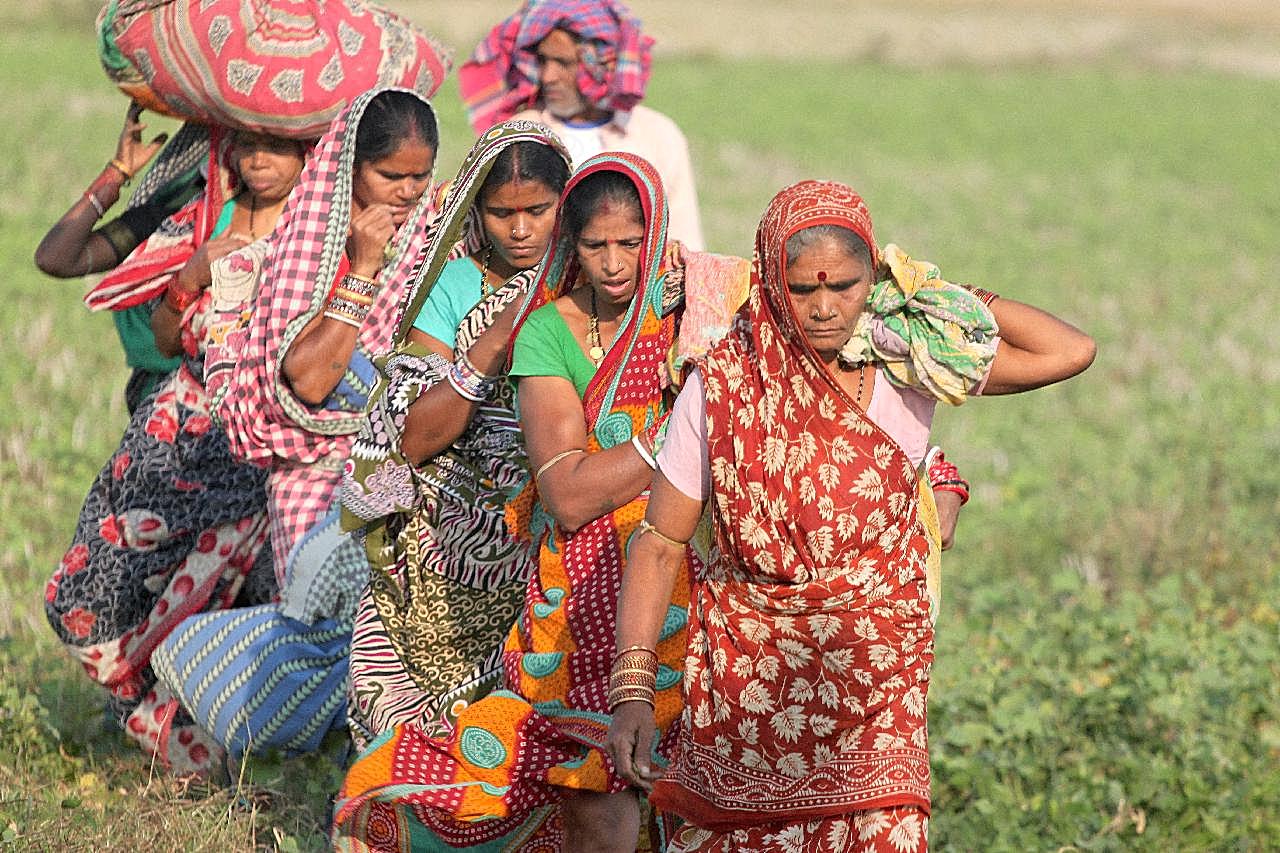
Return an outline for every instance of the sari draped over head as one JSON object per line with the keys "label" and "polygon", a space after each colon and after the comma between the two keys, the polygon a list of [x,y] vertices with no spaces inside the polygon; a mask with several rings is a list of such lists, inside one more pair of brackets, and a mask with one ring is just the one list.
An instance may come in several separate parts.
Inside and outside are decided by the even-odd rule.
{"label": "sari draped over head", "polygon": [[[465,431],[449,448],[418,465],[400,452],[407,412],[425,391],[447,380],[452,362],[408,339],[415,320],[463,234],[478,228],[477,197],[497,157],[517,143],[533,142],[552,147],[568,165],[569,156],[557,138],[543,125],[515,120],[490,129],[477,141],[452,185],[419,276],[408,285],[406,308],[396,332],[392,354],[376,359],[380,377],[365,421],[345,469],[342,498],[348,526],[360,526],[372,571],[356,617],[351,658],[349,723],[358,746],[397,724],[413,720],[429,735],[447,736],[459,711],[497,685],[501,672],[501,644],[516,617],[533,562],[529,547],[509,535],[504,520],[506,496],[528,480],[527,461],[514,409],[514,387],[502,380],[491,398],[477,408]],[[509,303],[525,298],[536,276],[536,268],[517,275],[470,310],[457,330],[455,356],[466,353]]]}
{"label": "sari draped over head", "polygon": [[493,28],[459,71],[460,90],[474,132],[479,133],[535,104],[540,86],[536,46],[554,29],[565,29],[580,39],[577,85],[587,103],[608,111],[630,111],[642,100],[650,74],[653,39],[642,34],[641,23],[624,4],[613,0],[526,0],[515,14]]}
{"label": "sari draped over head", "polygon": [[175,181],[194,179],[200,165],[205,165],[208,173],[203,191],[161,223],[157,230],[141,242],[117,267],[106,274],[83,298],[90,310],[124,310],[163,296],[168,286],[194,254],[198,247],[208,240],[227,201],[236,195],[238,181],[230,157],[233,132],[214,125],[206,129],[186,124],[166,146],[130,201],[129,208],[143,204]]}
{"label": "sari draped over head", "polygon": [[351,215],[357,128],[370,101],[386,88],[358,96],[321,138],[283,212],[266,255],[246,327],[225,333],[224,352],[211,351],[209,383],[217,415],[225,425],[234,454],[272,468],[273,546],[281,566],[295,542],[327,512],[353,440],[364,421],[364,408],[374,381],[373,356],[388,352],[406,282],[413,280],[423,257],[433,203],[432,193],[427,191],[393,238],[390,247],[391,259],[378,276],[380,284],[374,303],[359,332],[356,348],[341,382],[322,407],[309,406],[295,395],[283,373],[283,362],[294,341],[311,320],[322,313],[334,283],[347,266],[345,252]]}
{"label": "sari draped over head", "polygon": [[817,357],[799,327],[785,281],[787,238],[810,225],[833,224],[854,230],[879,259],[868,210],[858,195],[842,184],[806,181],[783,190],[772,200],[758,228],[748,303],[733,330],[702,359],[716,552],[692,588],[685,677],[686,706],[671,767],[655,787],[650,801],[706,829],[726,831],[819,819],[882,807],[909,806],[928,814],[929,782],[925,704],[933,653],[933,634],[925,588],[926,539],[917,514],[917,471],[900,447],[859,409]]}
{"label": "sari draped over head", "polygon": [[[424,824],[452,844],[475,844],[502,839],[512,849],[524,849],[511,840],[543,820],[536,838],[555,850],[555,810],[566,788],[610,793],[626,790],[602,747],[610,722],[607,691],[616,633],[616,605],[627,545],[645,514],[648,492],[569,535],[551,522],[532,481],[506,511],[514,535],[527,538],[539,555],[517,621],[507,637],[503,656],[504,687],[462,710],[450,738],[432,738],[410,723],[381,736],[349,770],[336,807],[337,835]],[[645,227],[637,292],[582,401],[590,452],[611,448],[666,418],[667,359],[674,340],[675,314],[664,315],[666,205],[658,177],[646,160],[616,152],[591,158],[570,180],[561,201],[587,176],[606,169],[628,175],[640,193]],[[659,645],[657,721],[665,730],[680,711],[680,669],[685,647],[687,576],[673,594]],[[559,220],[538,280],[516,323],[516,334],[529,314],[580,285],[576,250]],[[656,748],[661,753],[673,738],[668,729]]]}
{"label": "sari draped over head", "polygon": [[335,281],[348,267],[345,250],[351,214],[356,132],[367,105],[382,89],[358,97],[319,142],[264,251],[257,243],[222,259],[231,273],[215,291],[205,379],[236,456],[269,468],[267,487],[272,546],[281,592],[279,603],[202,615],[186,620],[156,652],[156,671],[203,727],[235,756],[274,748],[290,753],[315,751],[327,732],[345,722],[347,669],[354,611],[369,570],[361,544],[342,532],[334,493],[373,382],[372,356],[388,349],[404,286],[421,261],[432,195],[427,193],[393,238],[394,256],[379,274],[380,287],[343,378],[323,406],[310,407],[293,395],[281,370],[286,353],[300,332],[323,309]]}

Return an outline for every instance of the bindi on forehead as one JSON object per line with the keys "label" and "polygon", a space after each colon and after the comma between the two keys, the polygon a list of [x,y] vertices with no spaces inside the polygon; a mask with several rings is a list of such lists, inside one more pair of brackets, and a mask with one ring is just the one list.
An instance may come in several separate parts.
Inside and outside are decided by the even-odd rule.
{"label": "bindi on forehead", "polygon": [[828,278],[827,272],[824,270],[819,270],[817,273],[817,279],[820,284],[826,282]]}

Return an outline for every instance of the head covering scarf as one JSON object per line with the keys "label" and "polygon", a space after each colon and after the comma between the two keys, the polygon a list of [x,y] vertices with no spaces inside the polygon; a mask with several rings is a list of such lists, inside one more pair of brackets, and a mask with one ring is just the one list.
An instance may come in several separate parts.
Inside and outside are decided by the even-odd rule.
{"label": "head covering scarf", "polygon": [[[373,382],[372,356],[388,350],[405,283],[413,277],[422,259],[433,202],[432,192],[426,192],[391,241],[391,259],[378,276],[381,286],[358,334],[355,350],[339,385],[322,407],[311,407],[296,397],[283,374],[284,359],[300,332],[323,310],[336,277],[346,266],[345,250],[350,222],[358,125],[371,101],[386,88],[358,97],[322,138],[283,211],[274,236],[261,258],[249,258],[250,246],[236,254],[242,262],[260,264],[261,271],[246,327],[227,333],[220,350],[211,345],[206,357],[206,380],[215,413],[225,427],[232,450],[238,457],[274,467],[269,486],[272,496],[272,538],[278,573],[283,572],[295,543],[327,513],[354,436],[364,421],[364,410]],[[415,91],[395,89],[420,98]]]}
{"label": "head covering scarf", "polygon": [[[525,829],[540,811],[559,803],[562,787],[611,792],[626,790],[626,783],[615,775],[602,747],[610,719],[606,690],[614,649],[616,602],[623,569],[625,545],[644,516],[648,493],[568,535],[548,524],[532,483],[507,515],[515,533],[522,529],[540,549],[518,621],[508,636],[504,652],[505,687],[462,710],[450,739],[432,738],[410,723],[385,734],[351,767],[339,797],[336,815],[337,833],[352,825],[399,825],[405,811],[452,843],[482,843]],[[582,401],[590,451],[614,447],[665,418],[666,357],[673,341],[675,316],[662,316],[667,209],[660,182],[651,165],[635,155],[616,153],[592,157],[570,180],[561,203],[586,176],[605,170],[622,172],[634,182],[642,202],[645,237],[641,247],[637,292]],[[679,710],[687,586],[678,583],[659,644],[657,719],[663,727],[672,722]],[[580,285],[575,247],[559,221],[539,278],[516,324],[517,333],[527,315]],[[553,850],[555,840],[538,835]]]}
{"label": "head covering scarf", "polygon": [[553,29],[565,29],[581,39],[577,85],[587,103],[608,111],[630,111],[642,100],[650,74],[652,38],[642,35],[640,22],[625,5],[615,0],[527,0],[515,14],[495,27],[459,71],[461,93],[473,129],[477,134],[535,104],[540,86],[536,47]]}
{"label": "head covering scarf", "polygon": [[199,246],[208,240],[228,199],[234,197],[239,183],[230,156],[234,133],[217,125],[207,129],[185,125],[165,147],[130,202],[130,209],[142,205],[175,180],[193,180],[199,165],[205,163],[208,173],[204,190],[161,223],[157,230],[141,242],[120,265],[106,275],[83,298],[90,310],[121,310],[142,304],[161,296]]}
{"label": "head covering scarf", "polygon": [[[498,155],[519,143],[531,142],[552,147],[568,166],[569,154],[549,129],[528,121],[512,121],[492,128],[475,143],[452,186],[420,276],[409,285],[406,308],[390,355],[376,360],[381,375],[366,419],[344,474],[343,501],[349,522],[362,526],[372,573],[359,611],[351,661],[352,729],[358,743],[413,718],[427,730],[446,734],[461,707],[493,688],[501,675],[500,646],[517,613],[531,566],[530,550],[507,533],[503,511],[507,493],[527,480],[527,461],[514,410],[514,388],[504,380],[489,401],[480,405],[460,438],[438,455],[415,466],[399,450],[409,409],[426,390],[448,379],[451,362],[407,339],[412,325],[461,236],[479,220],[476,199]],[[508,304],[526,295],[538,271],[521,272],[470,311],[457,331],[456,353],[466,353]]]}
{"label": "head covering scarf", "polygon": [[860,196],[843,184],[807,181],[786,188],[772,200],[759,225],[747,308],[731,332],[702,361],[717,555],[692,589],[685,680],[687,704],[672,765],[650,800],[707,829],[728,830],[814,819],[903,803],[928,810],[930,787],[924,709],[934,642],[925,589],[926,540],[917,513],[917,472],[903,451],[863,413],[821,362],[800,328],[786,284],[785,240],[810,225],[832,224],[853,230],[880,260],[870,217]]}
{"label": "head covering scarf", "polygon": [[[321,140],[283,212],[263,267],[247,337],[226,390],[215,401],[236,453],[246,459],[264,461],[274,456],[301,462],[313,462],[339,450],[345,456],[352,436],[363,423],[363,405],[317,410],[295,397],[283,375],[284,358],[303,328],[322,312],[344,257],[352,211],[352,183],[355,170],[356,130],[371,100],[383,91],[400,91],[422,97],[408,89],[385,89],[366,92],[336,119]],[[432,195],[426,192],[393,238],[393,258],[378,276],[382,285],[358,336],[357,352],[366,359],[388,349],[403,293],[403,283],[415,275],[426,240]],[[347,379],[354,386],[369,389],[369,375],[360,376],[349,369]]]}

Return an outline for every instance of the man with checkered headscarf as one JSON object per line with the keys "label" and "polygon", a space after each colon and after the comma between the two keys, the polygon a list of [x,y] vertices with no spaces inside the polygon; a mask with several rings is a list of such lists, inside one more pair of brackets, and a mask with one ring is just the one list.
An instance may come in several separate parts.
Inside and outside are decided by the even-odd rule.
{"label": "man with checkered headscarf", "polygon": [[618,0],[527,0],[514,15],[494,27],[459,71],[462,94],[473,129],[480,134],[496,123],[514,117],[534,120],[550,126],[567,145],[575,165],[602,151],[625,151],[637,154],[653,163],[663,181],[670,207],[670,235],[692,249],[702,250],[703,242],[696,189],[684,135],[668,116],[640,104],[650,75],[652,39],[641,32],[641,22]]}

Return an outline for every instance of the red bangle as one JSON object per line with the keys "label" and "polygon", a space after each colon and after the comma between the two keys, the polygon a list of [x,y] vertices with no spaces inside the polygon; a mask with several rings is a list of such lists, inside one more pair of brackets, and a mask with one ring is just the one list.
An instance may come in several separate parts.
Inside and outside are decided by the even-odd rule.
{"label": "red bangle", "polygon": [[176,312],[182,313],[200,297],[201,291],[192,292],[179,287],[176,278],[170,282],[165,295],[165,303]]}

